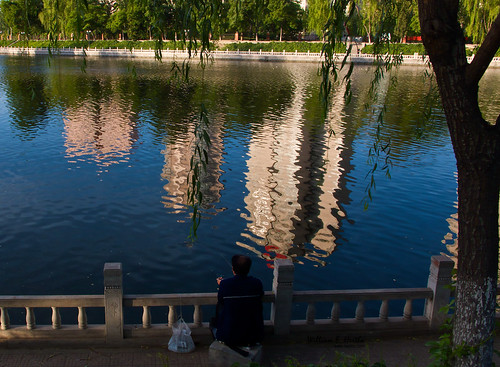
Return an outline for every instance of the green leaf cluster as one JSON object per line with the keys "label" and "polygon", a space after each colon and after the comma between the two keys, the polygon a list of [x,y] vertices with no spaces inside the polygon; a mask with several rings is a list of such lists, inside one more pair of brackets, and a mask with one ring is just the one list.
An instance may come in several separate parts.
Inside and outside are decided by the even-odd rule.
{"label": "green leaf cluster", "polygon": [[466,35],[470,37],[472,42],[477,43],[482,43],[486,34],[491,27],[493,22],[498,14],[500,13],[500,0],[489,0],[485,1],[469,0],[463,0],[460,4],[461,6],[459,14],[460,20],[464,27]]}
{"label": "green leaf cluster", "polygon": [[394,44],[384,43],[382,44],[367,44],[361,51],[361,53],[366,54],[385,54],[396,55],[400,54],[405,55],[412,55],[416,53],[420,55],[427,55],[423,44]]}
{"label": "green leaf cluster", "polygon": [[[216,39],[230,33],[237,33],[246,39],[295,40],[312,31],[322,38],[326,37],[324,25],[330,17],[331,7],[339,2],[327,0],[308,0],[306,9],[301,8],[298,0],[223,0],[208,1],[192,0],[120,0],[112,1],[90,0],[0,0],[0,28],[3,37],[16,40],[22,38],[55,40],[66,39],[85,39],[92,40],[103,39],[138,40],[190,39],[205,43],[209,37]],[[369,42],[386,39],[397,41],[407,36],[420,36],[417,0],[399,0],[389,1],[367,0],[352,3],[354,12],[344,24],[339,24],[343,37],[360,37]],[[459,18],[466,35],[472,42],[481,42],[500,10],[500,0],[477,1],[473,0],[464,0],[460,2]]]}
{"label": "green leaf cluster", "polygon": [[[268,52],[272,51],[277,52],[296,52],[294,51],[303,52],[308,52],[318,53],[322,51],[323,44],[314,42],[272,42],[260,43],[240,42],[238,43],[233,43],[220,47],[221,50],[238,51],[236,50],[245,51],[259,51]],[[335,51],[337,53],[346,53],[346,48],[345,44],[337,44]]]}

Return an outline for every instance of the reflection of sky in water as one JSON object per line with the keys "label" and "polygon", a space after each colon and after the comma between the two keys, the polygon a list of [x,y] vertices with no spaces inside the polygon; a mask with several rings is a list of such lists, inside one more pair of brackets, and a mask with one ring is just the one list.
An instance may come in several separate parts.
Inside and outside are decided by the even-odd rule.
{"label": "reflection of sky in water", "polygon": [[[398,74],[398,88],[385,81],[377,92],[376,101],[389,105],[381,139],[392,139],[391,180],[377,170],[375,195],[367,211],[362,210],[368,171],[372,167],[367,158],[376,131],[372,114],[377,108],[366,111],[370,67],[356,67],[353,76],[353,101],[346,107],[342,89],[334,96],[328,113],[333,136],[321,122],[321,107],[318,101],[316,64],[217,63],[205,72],[205,93],[200,93],[200,75],[194,70],[194,84],[177,89],[168,83],[168,65],[137,61],[137,79],[127,74],[127,60],[96,60],[83,76],[72,59],[59,60],[52,70],[43,66],[43,60],[33,60],[34,79],[44,92],[38,101],[27,100],[22,92],[30,77],[14,59],[2,58],[0,140],[3,150],[0,185],[0,256],[3,260],[1,294],[102,292],[102,265],[108,261],[123,261],[126,293],[202,292],[214,290],[214,277],[231,274],[226,261],[235,252],[249,253],[254,259],[253,272],[270,288],[272,273],[269,269],[273,257],[291,256],[297,261],[295,289],[326,288],[380,288],[396,286],[425,286],[431,255],[447,251],[445,247],[456,240],[452,219],[456,209],[456,183],[454,158],[441,112],[434,106],[435,124],[424,130],[417,120],[424,86],[418,68],[403,68]],[[211,121],[208,133],[212,141],[207,174],[203,176],[204,213],[197,243],[190,245],[186,240],[190,224],[186,198],[189,163],[193,148],[193,124],[204,99]]]}

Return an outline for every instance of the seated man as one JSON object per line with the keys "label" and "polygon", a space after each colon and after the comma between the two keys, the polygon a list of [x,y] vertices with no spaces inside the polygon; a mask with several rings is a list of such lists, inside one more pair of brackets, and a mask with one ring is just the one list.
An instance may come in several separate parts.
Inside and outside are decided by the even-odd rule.
{"label": "seated man", "polygon": [[264,331],[263,320],[263,307],[262,302],[263,294],[263,287],[261,281],[254,277],[248,275],[251,265],[251,260],[248,256],[240,255],[234,255],[232,258],[232,268],[234,276],[227,279],[218,278],[217,282],[219,285],[216,321],[216,331],[215,336],[217,340],[231,346],[252,346],[261,342],[263,338]]}

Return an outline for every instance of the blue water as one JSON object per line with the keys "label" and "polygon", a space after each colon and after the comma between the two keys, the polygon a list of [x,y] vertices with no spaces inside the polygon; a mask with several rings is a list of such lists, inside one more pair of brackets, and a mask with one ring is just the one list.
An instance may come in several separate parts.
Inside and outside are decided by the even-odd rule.
{"label": "blue water", "polygon": [[[431,255],[448,252],[446,245],[456,240],[447,222],[457,211],[455,160],[439,102],[427,107],[422,101],[430,83],[422,77],[423,68],[402,68],[390,75],[399,78],[396,87],[386,79],[372,101],[367,96],[371,67],[356,67],[353,76],[353,101],[345,107],[340,93],[333,97],[329,120],[336,134],[330,136],[323,122],[318,95],[319,80],[315,64],[234,63],[218,62],[203,72],[195,67],[189,86],[169,80],[169,62],[88,59],[86,72],[82,73],[80,59],[32,59],[0,57],[0,144],[3,154],[0,163],[0,294],[102,294],[102,270],[105,262],[123,262],[124,293],[215,292],[215,277],[232,274],[227,262],[234,253],[250,254],[254,262],[252,273],[262,279],[267,290],[271,289],[273,257],[291,257],[296,264],[294,289],[324,289],[418,287],[426,285]],[[190,212],[186,205],[186,183],[194,126],[202,102],[206,105],[211,123],[208,132],[212,140],[208,173],[203,177],[204,211],[196,242],[189,242]],[[374,173],[376,188],[366,211],[363,204],[370,175],[369,151],[374,142],[376,124],[372,115],[385,103],[388,107],[381,133],[383,141],[391,140],[390,180],[379,169]],[[488,93],[482,103],[488,117],[497,114],[493,86],[499,81],[499,73],[488,73],[483,82]],[[428,107],[433,121],[424,128],[422,116]]]}

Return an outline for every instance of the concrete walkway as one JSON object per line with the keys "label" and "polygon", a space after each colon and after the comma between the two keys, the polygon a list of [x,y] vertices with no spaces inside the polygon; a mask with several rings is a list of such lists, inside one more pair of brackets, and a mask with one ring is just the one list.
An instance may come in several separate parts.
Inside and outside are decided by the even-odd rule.
{"label": "concrete walkway", "polygon": [[[145,367],[208,366],[208,345],[199,345],[194,352],[187,354],[177,354],[168,350],[166,345],[155,347],[141,347],[137,346],[114,348],[108,347],[92,346],[75,348],[47,346],[41,347],[33,343],[28,346],[0,343],[0,367],[99,367],[103,366],[124,367],[140,366]],[[359,339],[329,340],[310,340],[306,343],[296,344],[280,344],[264,345],[264,366],[287,366],[286,359],[294,359],[300,363],[291,365],[295,366],[311,364],[332,365],[339,357],[339,353],[360,358],[367,358],[372,363],[384,361],[388,367],[397,366],[408,367],[427,366],[430,361],[428,349],[424,344],[431,340],[436,340],[432,337],[415,337],[364,341]]]}
{"label": "concrete walkway", "polygon": [[[179,366],[194,367],[208,366],[208,345],[199,345],[194,352],[186,354],[180,354],[169,351],[166,346],[167,340],[164,346],[154,347],[143,347],[117,348],[93,346],[77,348],[71,348],[47,346],[42,348],[30,343],[30,347],[0,343],[0,367],[156,367],[175,367]],[[277,367],[304,366],[310,364],[325,365],[332,365],[341,358],[340,353],[346,356],[369,359],[370,363],[383,362],[389,367],[419,367],[427,366],[431,361],[426,344],[435,337],[421,337],[392,339],[388,338],[365,341],[359,339],[329,340],[311,340],[307,343],[295,344],[282,344],[264,345],[264,366]],[[287,360],[295,360],[297,364],[287,364]],[[494,362],[499,365],[500,358],[495,357]],[[500,346],[497,339],[496,348]]]}

